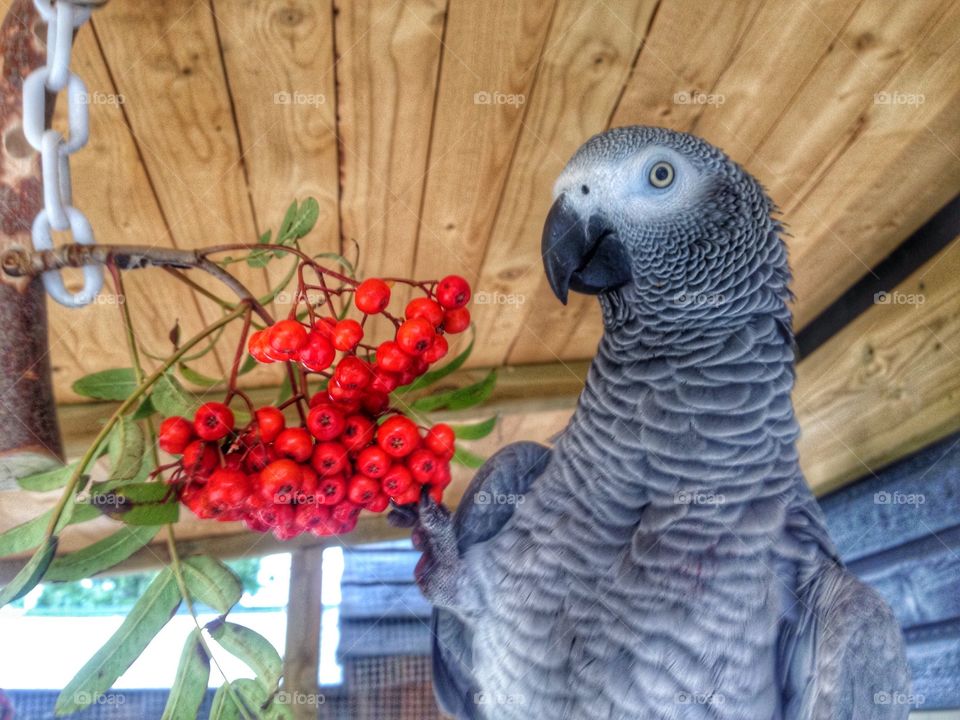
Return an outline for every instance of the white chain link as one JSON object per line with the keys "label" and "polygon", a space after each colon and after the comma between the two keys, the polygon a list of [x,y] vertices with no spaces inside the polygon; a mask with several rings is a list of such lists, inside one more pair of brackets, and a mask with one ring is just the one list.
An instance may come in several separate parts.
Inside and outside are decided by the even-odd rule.
{"label": "white chain link", "polygon": [[[91,226],[82,212],[72,206],[72,189],[69,156],[86,146],[89,136],[89,106],[87,90],[82,80],[69,70],[74,30],[90,18],[91,8],[77,6],[68,0],[58,0],[53,6],[49,0],[33,0],[38,11],[47,24],[47,63],[30,74],[23,83],[23,127],[25,136],[30,145],[41,154],[44,208],[37,214],[32,229],[32,238],[35,251],[53,249],[52,230],[69,231],[76,243],[89,245],[95,242]],[[84,287],[79,293],[68,293],[58,270],[43,273],[43,281],[49,295],[58,303],[71,307],[79,307],[93,302],[103,285],[103,272],[100,266],[88,266],[83,269]],[[55,94],[66,90],[68,133],[67,138],[46,123],[48,93]]]}

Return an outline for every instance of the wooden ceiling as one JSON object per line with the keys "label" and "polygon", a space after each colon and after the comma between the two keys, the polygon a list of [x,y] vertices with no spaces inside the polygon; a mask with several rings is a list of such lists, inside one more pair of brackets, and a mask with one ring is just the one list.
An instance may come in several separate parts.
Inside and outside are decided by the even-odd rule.
{"label": "wooden ceiling", "polygon": [[[91,104],[91,144],[73,158],[75,204],[90,217],[100,243],[144,243],[188,248],[227,242],[249,242],[278,223],[291,199],[312,196],[320,200],[321,219],[306,244],[311,252],[359,250],[360,273],[429,277],[456,271],[470,278],[478,292],[513,294],[523,302],[474,307],[478,342],[472,366],[554,364],[554,386],[533,388],[549,400],[515,405],[482,451],[517,438],[544,440],[566,422],[583,367],[574,362],[591,357],[601,330],[594,299],[574,296],[565,308],[549,293],[539,260],[539,237],[553,181],[575,149],[589,136],[612,126],[641,123],[692,131],[719,145],[760,179],[783,210],[789,228],[797,329],[804,327],[960,191],[960,1],[954,0],[510,0],[221,0],[132,3],[113,0],[79,31],[73,68],[104,101]],[[864,474],[960,426],[960,296],[953,245],[904,282],[901,290],[927,293],[924,306],[875,306],[800,365],[795,399],[804,431],[800,449],[807,478],[821,491]],[[75,402],[70,383],[92,370],[128,365],[116,307],[106,302],[77,311],[51,305],[51,347],[59,402]],[[142,341],[156,355],[169,349],[168,332],[176,319],[187,334],[216,316],[217,308],[161,271],[128,273],[127,288]],[[279,267],[243,275],[253,289],[263,292],[285,272]],[[227,350],[197,368],[215,374],[227,361]],[[66,420],[66,433],[82,434],[81,420]],[[251,384],[270,383],[271,375],[251,375]]]}
{"label": "wooden ceiling", "polygon": [[[91,145],[74,157],[75,204],[89,215],[101,243],[139,242],[187,248],[222,242],[251,242],[264,230],[277,225],[291,199],[314,195],[321,203],[321,219],[307,243],[312,252],[358,248],[361,273],[429,276],[458,271],[473,280],[478,291],[521,295],[522,305],[476,306],[479,346],[471,362],[478,367],[590,358],[600,331],[594,300],[577,296],[565,309],[548,292],[539,258],[539,235],[554,178],[583,139],[612,125],[655,124],[695,132],[724,148],[768,187],[790,226],[797,325],[803,327],[957,192],[960,182],[960,43],[960,3],[943,0],[740,0],[732,2],[693,0],[402,0],[314,2],[307,0],[166,0],[160,3],[111,2],[79,31],[74,66],[94,94]],[[59,400],[72,402],[71,381],[88,371],[127,364],[114,307],[107,303],[79,311],[52,308],[52,348]],[[188,331],[214,315],[214,307],[160,272],[131,276],[128,287],[145,345],[160,354],[175,318]],[[260,291],[283,274],[280,269],[247,272],[244,279]],[[512,101],[483,104],[477,92]]]}

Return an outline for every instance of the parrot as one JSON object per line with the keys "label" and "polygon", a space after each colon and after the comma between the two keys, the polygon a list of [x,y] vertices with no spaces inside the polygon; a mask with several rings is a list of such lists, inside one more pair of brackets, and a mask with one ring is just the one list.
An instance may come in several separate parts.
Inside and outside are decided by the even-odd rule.
{"label": "parrot", "polygon": [[542,235],[541,256],[549,288],[564,305],[571,291],[598,298],[604,331],[572,417],[550,446],[520,441],[500,449],[478,470],[453,514],[424,493],[420,502],[394,511],[393,523],[411,528],[415,548],[422,552],[414,577],[432,607],[433,680],[440,709],[460,720],[627,720],[901,720],[909,714],[909,677],[902,634],[892,610],[880,596],[844,568],[799,466],[796,443],[799,432],[791,397],[795,374],[788,254],[779,210],[756,179],[717,147],[692,134],[654,126],[615,127],[591,138],[577,150],[557,179]]}

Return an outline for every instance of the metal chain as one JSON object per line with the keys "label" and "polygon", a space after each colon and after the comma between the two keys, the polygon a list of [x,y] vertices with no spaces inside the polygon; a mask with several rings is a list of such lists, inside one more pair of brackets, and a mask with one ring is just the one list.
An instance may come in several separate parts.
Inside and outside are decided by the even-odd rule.
{"label": "metal chain", "polygon": [[[31,146],[41,154],[44,209],[37,214],[32,227],[32,239],[35,251],[53,249],[52,230],[69,231],[75,243],[92,245],[95,241],[91,226],[82,212],[72,206],[72,189],[69,156],[86,146],[89,136],[89,98],[85,84],[69,67],[75,29],[91,18],[91,7],[79,5],[72,0],[57,0],[53,6],[49,0],[33,0],[38,12],[47,24],[47,59],[45,67],[38,68],[27,77],[23,85],[23,125],[25,137]],[[48,293],[56,302],[69,307],[78,307],[91,303],[103,286],[103,271],[98,265],[83,268],[84,286],[79,293],[68,293],[59,271],[43,272],[43,282]],[[48,94],[56,94],[66,91],[69,135],[65,137],[46,123]]]}

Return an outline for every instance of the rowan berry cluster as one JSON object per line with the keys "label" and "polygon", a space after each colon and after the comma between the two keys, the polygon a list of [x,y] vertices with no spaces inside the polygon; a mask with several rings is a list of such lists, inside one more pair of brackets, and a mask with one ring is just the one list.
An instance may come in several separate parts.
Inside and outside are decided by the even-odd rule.
{"label": "rowan berry cluster", "polygon": [[[303,321],[294,308],[289,317],[251,335],[247,346],[251,355],[262,363],[285,362],[301,368],[301,393],[289,402],[290,412],[271,406],[254,409],[249,422],[238,428],[233,411],[224,402],[202,404],[192,419],[168,416],[160,426],[159,445],[165,452],[180,456],[168,480],[178,487],[181,501],[199,517],[228,521],[243,521],[251,530],[273,533],[282,540],[307,532],[322,536],[352,531],[362,509],[381,513],[391,505],[415,504],[426,491],[439,503],[451,479],[450,462],[455,453],[454,429],[442,423],[425,428],[391,405],[390,392],[415,380],[447,353],[446,334],[463,332],[469,325],[470,286],[462,277],[450,276],[436,283],[408,283],[425,294],[408,302],[402,320],[387,313],[391,292],[388,282],[373,278],[335,292],[353,292],[353,303],[363,318],[314,316],[313,307]],[[379,313],[388,318],[395,328],[395,338],[372,345],[363,343],[368,317]],[[309,374],[322,375],[322,387],[308,398],[303,395]],[[294,405],[301,421],[287,424]]]}

